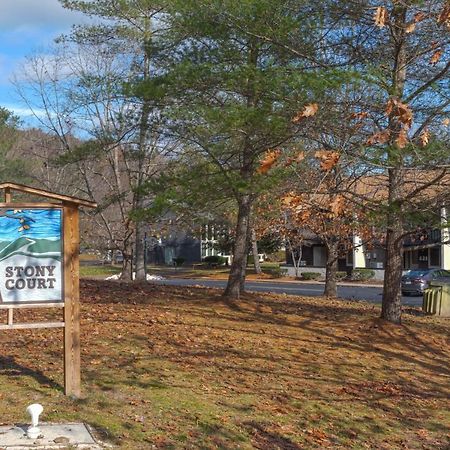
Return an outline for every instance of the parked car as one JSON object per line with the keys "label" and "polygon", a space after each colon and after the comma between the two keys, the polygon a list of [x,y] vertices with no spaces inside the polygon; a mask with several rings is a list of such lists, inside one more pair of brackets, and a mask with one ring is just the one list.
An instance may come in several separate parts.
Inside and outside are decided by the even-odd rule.
{"label": "parked car", "polygon": [[416,269],[414,270],[410,270],[402,276],[401,285],[402,295],[422,295],[424,290],[429,287],[430,281],[441,281],[450,282],[450,271],[439,269]]}

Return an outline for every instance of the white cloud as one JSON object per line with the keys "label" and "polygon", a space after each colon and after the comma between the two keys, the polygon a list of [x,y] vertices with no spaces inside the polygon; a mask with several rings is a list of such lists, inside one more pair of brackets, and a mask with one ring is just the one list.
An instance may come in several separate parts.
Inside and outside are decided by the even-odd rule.
{"label": "white cloud", "polygon": [[83,15],[63,8],[58,0],[0,0],[0,28],[4,31],[10,31],[19,29],[40,28],[51,28],[61,30],[69,28],[71,24],[78,23],[83,20]]}
{"label": "white cloud", "polygon": [[45,110],[36,108],[37,109],[30,110],[32,109],[16,104],[6,104],[1,106],[13,112],[17,115],[23,118],[30,118],[35,116],[40,117],[45,117],[46,113]]}

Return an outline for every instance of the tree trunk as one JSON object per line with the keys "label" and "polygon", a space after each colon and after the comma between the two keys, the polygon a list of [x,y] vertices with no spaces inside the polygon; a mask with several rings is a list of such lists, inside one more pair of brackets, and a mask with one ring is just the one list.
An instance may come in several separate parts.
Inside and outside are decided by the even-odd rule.
{"label": "tree trunk", "polygon": [[121,271],[120,279],[124,281],[132,281],[133,263],[133,248],[134,244],[132,240],[131,229],[129,234],[126,236],[123,242],[121,250],[123,258],[122,267],[122,273]]}
{"label": "tree trunk", "polygon": [[[389,130],[392,136],[388,148],[388,164],[391,168],[388,171],[389,182],[388,187],[388,202],[386,240],[386,256],[381,318],[396,324],[401,324],[401,282],[403,263],[403,225],[402,202],[404,183],[403,177],[404,173],[402,152],[397,149],[395,139],[399,134],[401,126],[391,115],[389,119]],[[392,84],[391,93],[400,99],[403,97],[406,77],[407,57],[406,33],[407,13],[408,8],[405,3],[397,2],[392,10],[394,54],[394,62],[392,76]]]}
{"label": "tree trunk", "polygon": [[382,305],[381,318],[397,324],[401,324],[401,282],[403,263],[403,227],[401,206],[397,203],[401,195],[402,179],[402,169],[389,169],[389,201],[390,209],[388,213],[386,240],[386,258]]}
{"label": "tree trunk", "polygon": [[[145,207],[143,195],[140,191],[145,180],[145,163],[148,151],[147,146],[147,139],[149,132],[149,120],[151,109],[150,98],[144,94],[139,126],[138,172],[136,184],[137,191],[135,194],[135,203],[134,207],[138,212]],[[146,281],[145,264],[145,245],[144,240],[145,232],[144,228],[145,224],[137,219],[136,224],[135,249],[136,265],[136,281]],[[150,79],[151,44],[150,46],[152,36],[151,31],[151,21],[145,20],[144,44],[143,79],[146,80]]]}
{"label": "tree trunk", "polygon": [[126,281],[132,281],[132,276],[133,264],[132,260],[133,258],[131,249],[123,249],[122,252],[123,258],[122,267],[122,271],[120,277],[121,280]]}
{"label": "tree trunk", "polygon": [[387,231],[386,254],[386,261],[383,294],[381,318],[397,324],[401,324],[401,315],[402,311],[401,304],[401,288],[403,245],[403,241],[401,238],[401,233],[399,229],[395,229]]}
{"label": "tree trunk", "polygon": [[145,264],[145,256],[144,254],[145,250],[144,237],[145,233],[144,229],[145,225],[141,222],[136,222],[136,242],[135,246],[136,264],[136,276],[135,281],[146,281]]}
{"label": "tree trunk", "polygon": [[246,291],[245,290],[246,270],[247,268],[248,256],[250,252],[251,242],[251,232],[250,219],[248,224],[247,231],[247,239],[246,256],[244,260],[243,261],[243,265],[241,273],[240,288],[240,292],[241,294]]}
{"label": "tree trunk", "polygon": [[251,210],[251,204],[252,202],[250,194],[244,194],[238,198],[238,215],[236,229],[236,236],[231,267],[227,285],[224,293],[224,297],[235,299],[239,298],[245,278],[245,273],[248,251],[248,241],[249,225]]}
{"label": "tree trunk", "polygon": [[337,290],[336,275],[338,268],[338,242],[332,241],[327,243],[326,248],[327,255],[326,268],[326,274],[325,283],[324,296],[333,298],[337,298]]}
{"label": "tree trunk", "polygon": [[290,253],[292,259],[293,267],[294,265],[295,278],[299,278],[300,277],[300,273],[299,271],[302,258],[303,248],[303,242],[298,242],[297,240],[297,246],[298,247],[294,248],[293,244],[289,238],[285,237],[285,241],[287,248]]}
{"label": "tree trunk", "polygon": [[122,265],[122,271],[120,276],[120,280],[125,281],[130,281],[132,280],[131,276],[132,266],[132,261],[130,255],[124,255],[124,257]]}
{"label": "tree trunk", "polygon": [[252,255],[253,255],[255,272],[256,274],[260,275],[262,272],[261,266],[259,260],[257,241],[255,230],[252,227],[251,231],[251,235]]}
{"label": "tree trunk", "polygon": [[[147,281],[147,275],[145,272],[145,254],[144,256],[145,248],[144,238],[145,236],[145,223],[136,218],[134,252],[134,256],[136,260],[135,264],[136,274],[135,281]],[[135,207],[138,212],[144,209],[144,204],[142,195],[139,191],[138,193],[136,193]],[[142,183],[141,176],[139,178],[139,183]]]}

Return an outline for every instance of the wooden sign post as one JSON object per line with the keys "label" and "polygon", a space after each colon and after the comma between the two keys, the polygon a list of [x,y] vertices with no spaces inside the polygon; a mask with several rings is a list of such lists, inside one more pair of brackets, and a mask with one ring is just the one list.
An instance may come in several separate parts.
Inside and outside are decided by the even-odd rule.
{"label": "wooden sign post", "polygon": [[[0,326],[0,330],[56,328],[64,328],[64,389],[66,395],[81,397],[80,360],[80,312],[79,287],[79,206],[94,208],[98,205],[92,202],[13,183],[2,183],[0,187],[5,193],[5,202],[0,204],[0,309],[7,310],[7,323]],[[14,308],[52,308],[64,308],[64,317],[62,322],[14,323]],[[49,203],[21,202],[13,202],[12,191],[17,191],[51,199]]]}

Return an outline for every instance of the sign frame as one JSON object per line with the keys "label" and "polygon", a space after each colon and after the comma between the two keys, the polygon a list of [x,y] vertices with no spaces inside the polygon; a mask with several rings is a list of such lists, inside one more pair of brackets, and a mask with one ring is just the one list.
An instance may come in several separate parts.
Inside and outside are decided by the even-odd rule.
{"label": "sign frame", "polygon": [[[83,206],[93,208],[98,207],[96,203],[27,186],[13,183],[1,183],[0,188],[5,190],[4,202],[0,202],[0,208],[17,209],[46,209],[57,208],[61,210],[61,233],[62,243],[61,247],[62,253],[61,263],[62,277],[62,298],[58,301],[36,301],[0,304],[0,310],[7,310],[7,324],[0,324],[0,331],[6,330],[56,328],[63,328],[64,350],[64,395],[80,398],[81,394],[81,383],[80,368],[81,364],[80,351],[80,305],[79,282],[79,207]],[[14,323],[14,310],[24,308],[63,308],[63,320],[58,322]],[[52,199],[52,202],[13,202],[11,192],[13,190]]]}

